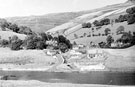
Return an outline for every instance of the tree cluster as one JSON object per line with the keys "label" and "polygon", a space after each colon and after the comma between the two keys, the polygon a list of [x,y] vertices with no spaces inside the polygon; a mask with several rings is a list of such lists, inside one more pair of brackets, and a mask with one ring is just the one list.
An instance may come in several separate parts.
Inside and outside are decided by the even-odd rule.
{"label": "tree cluster", "polygon": [[[17,36],[13,36],[8,39],[10,40],[0,40],[0,45],[3,47],[10,47],[12,51],[13,50],[28,49],[45,49],[50,46],[54,48],[54,49],[58,49],[62,51],[60,52],[66,52],[67,50],[72,48],[72,45],[69,40],[65,37],[61,35],[60,35],[57,37],[52,37],[52,36],[45,33],[40,33],[42,34],[29,35],[24,39],[26,40],[20,40]],[[51,43],[46,43],[49,42]]]}
{"label": "tree cluster", "polygon": [[92,25],[89,21],[88,23],[84,23],[82,24],[82,28],[91,28]]}
{"label": "tree cluster", "polygon": [[126,20],[128,24],[134,24],[135,22],[135,7],[130,7],[132,8],[128,8],[126,11],[127,14],[123,15],[120,15],[118,19],[115,19],[115,21],[116,23],[121,22],[125,22]]}
{"label": "tree cluster", "polygon": [[100,21],[96,20],[92,23],[97,27],[100,26],[102,26],[110,24],[110,19],[108,18],[106,18],[101,20]]}
{"label": "tree cluster", "polygon": [[8,22],[4,19],[0,19],[0,26],[3,31],[6,31],[6,29],[12,30],[12,31],[17,33],[29,35],[33,34],[32,30],[28,27],[26,26],[19,26],[16,24]]}
{"label": "tree cluster", "polygon": [[[114,42],[114,38],[110,35],[107,36],[106,41],[107,42],[103,42],[99,43],[99,45],[101,48],[119,48],[117,49],[122,48],[124,48],[129,47],[135,45],[135,31],[132,35],[130,31],[128,32],[123,32],[121,37],[119,38],[115,41]],[[113,42],[115,45],[116,46],[112,47],[111,43],[112,44]]]}

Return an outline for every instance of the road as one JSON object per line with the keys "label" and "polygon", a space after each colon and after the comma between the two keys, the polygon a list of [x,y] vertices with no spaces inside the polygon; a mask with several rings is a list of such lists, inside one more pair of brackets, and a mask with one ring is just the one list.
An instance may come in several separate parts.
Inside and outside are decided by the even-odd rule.
{"label": "road", "polygon": [[56,55],[57,59],[56,64],[51,67],[51,70],[54,71],[58,68],[56,67],[64,63],[64,58],[63,60],[62,54],[58,54]]}

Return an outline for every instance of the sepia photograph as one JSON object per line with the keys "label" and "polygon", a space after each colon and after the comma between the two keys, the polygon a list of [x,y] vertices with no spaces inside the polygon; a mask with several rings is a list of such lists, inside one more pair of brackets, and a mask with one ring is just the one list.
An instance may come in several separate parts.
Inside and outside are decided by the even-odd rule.
{"label": "sepia photograph", "polygon": [[135,87],[135,0],[0,0],[0,87]]}

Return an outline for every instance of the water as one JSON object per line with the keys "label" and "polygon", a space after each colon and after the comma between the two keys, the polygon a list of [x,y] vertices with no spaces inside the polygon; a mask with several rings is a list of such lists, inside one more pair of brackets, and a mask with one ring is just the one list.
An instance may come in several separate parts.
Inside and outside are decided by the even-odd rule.
{"label": "water", "polygon": [[33,72],[25,71],[22,72],[18,71],[2,71],[1,70],[0,75],[14,75],[17,77],[9,78],[7,79],[20,80],[38,80],[44,82],[57,83],[61,82],[59,83],[69,83],[86,84],[97,84],[114,85],[135,85],[135,74],[133,71],[132,73],[130,72],[124,73],[126,72],[96,72],[82,73],[74,72],[70,73],[56,72],[39,72],[35,71],[37,72],[31,71]]}

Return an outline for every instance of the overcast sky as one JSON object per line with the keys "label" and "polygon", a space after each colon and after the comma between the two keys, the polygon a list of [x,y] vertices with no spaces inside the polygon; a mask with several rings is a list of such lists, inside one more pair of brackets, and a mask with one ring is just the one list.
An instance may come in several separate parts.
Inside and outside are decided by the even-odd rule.
{"label": "overcast sky", "polygon": [[102,7],[104,6],[113,4],[122,3],[128,0],[0,0],[0,18],[6,17],[21,16],[38,15],[42,15],[50,13],[67,12],[75,11],[88,10],[97,8]]}

